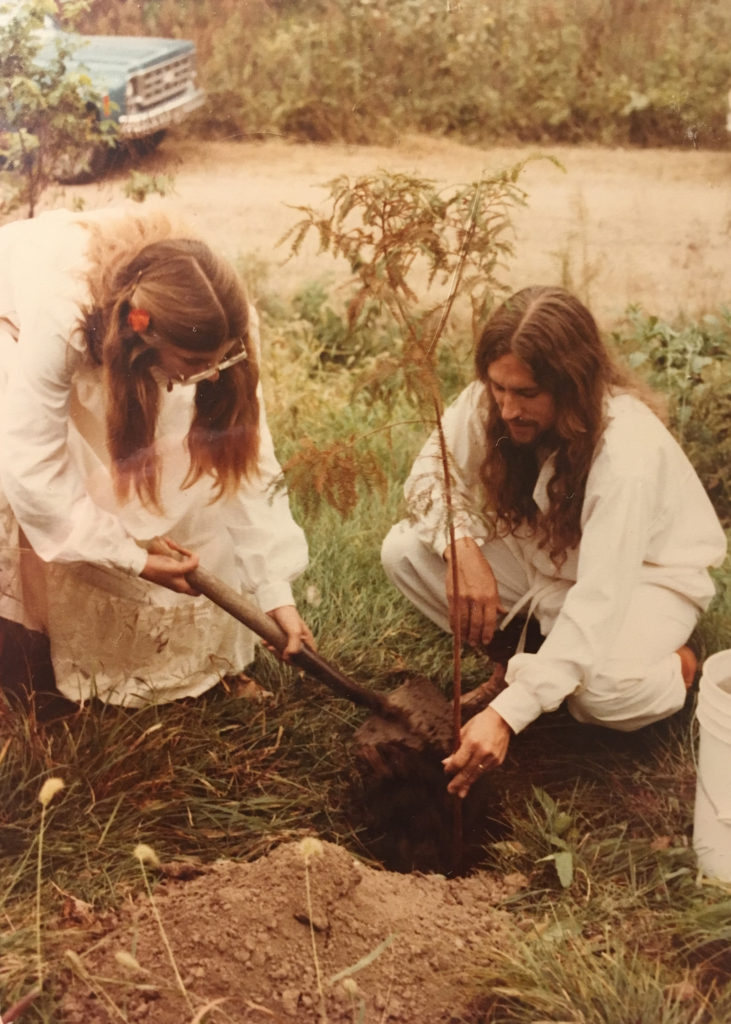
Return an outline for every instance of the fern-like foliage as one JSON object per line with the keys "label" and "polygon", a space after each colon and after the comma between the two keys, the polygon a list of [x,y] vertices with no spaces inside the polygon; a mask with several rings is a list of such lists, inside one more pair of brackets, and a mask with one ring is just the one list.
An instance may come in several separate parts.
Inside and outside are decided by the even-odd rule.
{"label": "fern-like foliage", "polygon": [[[297,254],[311,231],[316,233],[320,251],[346,260],[351,271],[350,297],[346,307],[347,330],[362,329],[364,310],[376,310],[395,326],[393,350],[381,353],[357,379],[357,390],[366,390],[374,402],[383,401],[388,410],[398,392],[407,394],[424,422],[432,427],[441,415],[440,385],[436,371],[437,347],[454,304],[459,298],[469,303],[474,338],[502,286],[499,275],[513,252],[510,230],[510,211],[526,203],[526,194],[518,181],[530,157],[508,169],[467,185],[448,188],[412,174],[385,171],[352,179],[341,175],[328,183],[329,195],[325,211],[304,206],[295,207],[303,216],[280,241],[289,243],[291,256]],[[341,512],[351,511],[357,498],[358,480],[367,488],[380,481],[381,464],[351,441],[342,441],[319,450],[307,438],[285,467],[288,486],[315,511],[323,498]]]}
{"label": "fern-like foliage", "polygon": [[317,446],[308,436],[301,440],[299,449],[285,462],[282,468],[289,491],[297,495],[306,514],[313,515],[319,511],[324,501],[344,516],[351,514],[359,501],[359,490],[375,491],[385,495],[387,480],[379,459],[373,451],[359,447],[355,438],[334,442],[324,446]]}
{"label": "fern-like foliage", "polygon": [[511,209],[525,204],[526,194],[518,180],[529,158],[506,170],[449,190],[431,180],[404,173],[384,171],[352,180],[342,175],[329,182],[329,207],[326,213],[304,206],[294,207],[304,216],[280,241],[289,241],[291,254],[297,254],[311,230],[318,235],[320,251],[345,258],[352,273],[353,293],[348,309],[349,322],[354,324],[367,299],[374,298],[386,307],[413,344],[429,344],[434,340],[424,336],[426,325],[442,307],[446,297],[440,296],[424,309],[417,278],[426,282],[426,289],[452,287],[455,273],[460,276],[457,292],[469,296],[475,320],[481,322],[490,305],[500,270],[514,251],[509,234]]}

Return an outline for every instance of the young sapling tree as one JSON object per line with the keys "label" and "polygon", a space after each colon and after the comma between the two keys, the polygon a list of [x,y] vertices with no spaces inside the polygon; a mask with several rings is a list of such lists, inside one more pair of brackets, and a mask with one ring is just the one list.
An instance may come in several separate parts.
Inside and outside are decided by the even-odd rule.
{"label": "young sapling tree", "polygon": [[[309,207],[296,207],[305,216],[285,237],[295,255],[311,231],[317,232],[320,252],[345,258],[351,273],[347,318],[350,329],[355,330],[365,309],[372,311],[374,302],[397,327],[397,347],[377,358],[361,385],[378,394],[386,377],[392,389],[396,379],[414,402],[422,422],[437,431],[441,461],[446,534],[454,557],[456,497],[453,473],[442,427],[442,395],[436,364],[437,348],[456,302],[468,303],[473,339],[490,308],[495,294],[503,288],[499,275],[512,252],[510,212],[527,201],[519,180],[527,160],[511,168],[448,192],[433,181],[402,173],[383,172],[351,180],[344,175],[329,182],[329,206],[324,213]],[[358,481],[372,487],[382,471],[359,437],[337,441],[319,449],[308,437],[282,467],[290,492],[298,494],[312,509],[324,498],[344,515],[358,502]],[[461,724],[461,638],[459,621],[454,624],[453,653],[453,727],[455,750],[459,743]],[[457,559],[452,556],[453,592],[458,596]],[[458,801],[455,805],[455,850],[460,829]]]}

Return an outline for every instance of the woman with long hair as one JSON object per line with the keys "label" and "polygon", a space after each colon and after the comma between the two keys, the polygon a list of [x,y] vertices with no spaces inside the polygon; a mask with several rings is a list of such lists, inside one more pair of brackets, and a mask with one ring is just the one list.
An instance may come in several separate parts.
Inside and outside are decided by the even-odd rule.
{"label": "woman with long hair", "polygon": [[286,495],[271,488],[280,471],[262,407],[257,320],[234,269],[203,242],[176,231],[163,215],[112,211],[83,214],[55,211],[32,221],[14,222],[0,229],[0,537],[0,643],[22,652],[24,636],[48,635],[57,690],[77,703],[92,697],[130,706],[200,694],[226,676],[242,672],[255,653],[253,635],[210,602],[195,595],[185,577],[200,562],[235,588],[250,593],[288,634],[286,655],[314,639],[295,608],[290,584],[308,562],[305,538],[291,516]]}
{"label": "woman with long hair", "polygon": [[[564,288],[539,286],[520,290],[499,306],[486,323],[475,351],[476,379],[443,415],[454,499],[448,509],[437,437],[433,434],[417,459],[405,488],[410,517],[394,527],[384,541],[382,558],[388,576],[416,606],[445,630],[459,626],[465,641],[491,652],[498,632],[519,616],[537,620],[544,641],[529,651],[522,641],[496,677],[492,701],[464,726],[460,749],[445,762],[452,792],[464,796],[480,772],[503,762],[511,735],[565,700],[576,720],[631,731],[678,711],[693,681],[698,661],[687,643],[700,614],[714,594],[708,566],[721,564],[727,547],[723,530],[692,466],[659,417],[655,399],[613,360],[588,309]],[[456,540],[453,553],[448,536],[451,522]]]}

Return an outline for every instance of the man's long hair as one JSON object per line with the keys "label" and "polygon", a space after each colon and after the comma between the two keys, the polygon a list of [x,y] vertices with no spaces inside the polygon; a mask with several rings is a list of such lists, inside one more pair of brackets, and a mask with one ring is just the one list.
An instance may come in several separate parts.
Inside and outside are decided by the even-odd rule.
{"label": "man's long hair", "polygon": [[[477,377],[489,387],[488,369],[493,362],[510,353],[529,367],[537,386],[553,396],[557,418],[542,447],[520,445],[511,441],[492,395],[488,399],[487,434],[487,454],[480,471],[487,494],[488,506],[497,518],[497,534],[504,535],[531,527],[557,567],[565,561],[567,550],[577,545],[581,535],[580,519],[588,474],[605,424],[607,396],[616,391],[631,391],[645,398],[640,385],[615,362],[601,339],[594,317],[579,300],[560,287],[533,286],[519,291],[503,303],[489,318],[478,343],[475,360]],[[540,468],[540,458],[548,453],[545,448],[555,451],[555,470],[547,485],[549,508],[541,515],[532,496]]]}
{"label": "man's long hair", "polygon": [[[160,509],[160,469],[154,443],[161,398],[160,385],[151,372],[157,361],[157,345],[166,343],[197,354],[216,353],[227,341],[245,346],[249,358],[225,370],[218,379],[196,385],[194,414],[187,438],[191,463],[185,486],[190,486],[205,474],[213,479],[215,497],[232,493],[243,478],[251,476],[258,463],[259,442],[258,361],[249,334],[249,311],[243,288],[233,268],[197,239],[170,236],[172,228],[164,217],[129,218],[104,227],[88,222],[90,233],[88,285],[92,302],[82,312],[80,327],[92,360],[104,368],[107,439],[116,493],[124,501],[132,489],[146,505]],[[149,326],[141,326],[128,316],[132,308],[149,314]]]}

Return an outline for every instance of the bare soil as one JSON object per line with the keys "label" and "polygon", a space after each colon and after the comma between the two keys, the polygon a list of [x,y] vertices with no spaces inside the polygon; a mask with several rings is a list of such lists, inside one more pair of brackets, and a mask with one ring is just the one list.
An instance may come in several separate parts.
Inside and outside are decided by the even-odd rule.
{"label": "bare soil", "polygon": [[[288,248],[276,244],[299,218],[296,205],[318,206],[326,196],[325,184],[343,173],[351,177],[384,169],[417,174],[448,185],[462,184],[505,169],[533,155],[555,157],[563,168],[544,158],[529,163],[520,179],[528,201],[513,217],[515,257],[502,276],[511,289],[534,283],[560,283],[575,290],[606,326],[616,321],[632,303],[662,318],[703,314],[730,300],[731,258],[728,241],[731,224],[731,151],[663,150],[613,150],[575,147],[478,149],[416,136],[407,138],[396,148],[307,145],[277,140],[258,142],[168,140],[137,169],[150,176],[171,176],[175,193],[157,202],[174,208],[231,257],[254,256],[271,267],[269,286],[286,295],[305,283],[328,275],[343,277],[345,268],[316,253],[314,241],[297,258],[284,263]],[[79,199],[88,207],[121,201],[130,170],[124,167],[102,184],[71,188],[46,200],[54,205]]]}
{"label": "bare soil", "polygon": [[[122,1011],[129,1022],[153,1021],[157,1024],[184,1024],[209,1005],[210,1021],[350,1024],[355,1021],[442,1024],[460,1021],[471,997],[469,980],[489,961],[491,951],[517,933],[517,926],[498,904],[526,884],[522,875],[499,878],[485,871],[468,878],[450,880],[441,875],[395,874],[366,866],[335,845],[308,840],[285,844],[253,863],[218,862],[188,880],[167,879],[154,890],[154,907],[146,896],[125,907],[114,920],[84,920],[88,946],[62,1008],[63,1024],[112,1024]],[[176,966],[172,964],[156,915],[163,923]],[[177,874],[181,865],[171,865],[168,870]]]}
{"label": "bare soil", "polygon": [[[521,925],[500,905],[526,881],[480,871],[470,878],[448,879],[438,874],[397,874],[356,862],[348,852],[326,843],[308,853],[300,844],[284,844],[253,863],[223,863],[187,870],[168,868],[153,895],[125,903],[115,916],[100,918],[70,901],[63,923],[78,957],[59,1018],[65,1024],[102,1024],[121,1019],[173,1024],[206,1020],[238,1023],[279,1021],[437,1024],[470,1019],[471,981],[496,945],[509,943]],[[544,160],[531,163],[522,179],[529,201],[515,218],[515,259],[504,275],[512,288],[535,282],[561,282],[578,291],[605,324],[615,321],[632,302],[661,317],[702,313],[729,301],[731,202],[731,152],[616,151],[572,148],[552,151],[566,170]],[[275,243],[298,218],[291,205],[316,205],[324,198],[323,184],[341,173],[354,175],[383,168],[412,172],[455,185],[524,160],[529,150],[472,148],[412,137],[396,149],[298,145],[276,140],[261,143],[169,141],[140,168],[147,174],[174,176],[174,195],[157,201],[182,213],[231,257],[253,256],[272,265],[270,286],[286,294],[308,281],[341,271],[309,249],[285,265]],[[82,201],[87,208],[120,202],[129,171],[124,168],[102,184],[71,188],[46,199],[47,206]],[[176,979],[165,942],[170,944],[180,979]]]}

